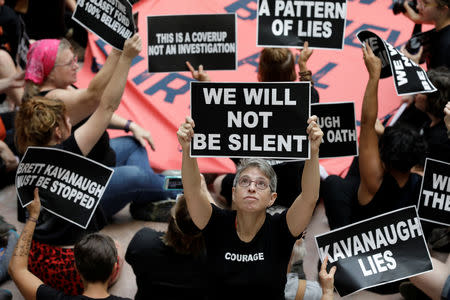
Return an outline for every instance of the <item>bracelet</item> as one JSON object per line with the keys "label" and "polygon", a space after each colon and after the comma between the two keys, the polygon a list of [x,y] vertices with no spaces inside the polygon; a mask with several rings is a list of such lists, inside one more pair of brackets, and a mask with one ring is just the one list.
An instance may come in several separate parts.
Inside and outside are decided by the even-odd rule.
{"label": "bracelet", "polygon": [[132,120],[127,120],[127,121],[124,127],[124,131],[128,133],[130,130],[130,125],[132,122]]}
{"label": "bracelet", "polygon": [[38,220],[39,219],[30,216],[29,218],[28,216],[28,221],[31,221],[36,223]]}

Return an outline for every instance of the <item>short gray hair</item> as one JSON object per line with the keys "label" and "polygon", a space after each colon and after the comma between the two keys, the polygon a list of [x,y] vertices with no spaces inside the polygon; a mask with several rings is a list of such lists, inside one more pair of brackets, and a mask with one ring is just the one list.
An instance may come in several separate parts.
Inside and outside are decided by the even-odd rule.
{"label": "short gray hair", "polygon": [[255,167],[259,169],[269,180],[269,186],[272,192],[276,192],[277,184],[277,177],[275,172],[270,164],[266,160],[259,158],[246,158],[242,159],[237,167],[237,171],[233,182],[233,186],[236,187],[237,184],[242,172],[249,168]]}

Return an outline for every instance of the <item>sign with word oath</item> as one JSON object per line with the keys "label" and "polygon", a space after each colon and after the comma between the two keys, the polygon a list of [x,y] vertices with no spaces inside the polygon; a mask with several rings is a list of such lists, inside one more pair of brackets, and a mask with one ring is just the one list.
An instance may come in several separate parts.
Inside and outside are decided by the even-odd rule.
{"label": "sign with word oath", "polygon": [[399,96],[421,93],[430,93],[436,91],[436,89],[428,78],[427,74],[421,67],[405,56],[398,50],[372,32],[368,31],[361,31],[357,33],[357,37],[361,43],[367,42],[376,56],[380,58],[382,66],[380,78],[386,78],[392,76],[394,80],[396,91]]}
{"label": "sign with word oath", "polygon": [[338,49],[342,51],[344,44],[344,36],[346,20],[347,6],[347,0],[316,0],[304,1],[282,0],[258,0],[257,45],[261,47],[303,47],[304,42],[308,40],[310,48]]}
{"label": "sign with word oath", "polygon": [[322,143],[320,147],[319,158],[330,158],[348,156],[358,156],[358,151],[356,125],[354,102],[342,102],[340,103],[316,103],[311,105],[311,114],[318,116],[318,124],[321,128],[324,134]]}
{"label": "sign with word oath", "polygon": [[388,283],[423,273],[432,270],[432,264],[419,219],[415,207],[411,206],[387,213],[340,228],[315,237],[320,259],[323,260],[327,255],[329,267],[337,266],[335,277],[335,286],[340,296],[348,295],[363,289]]}
{"label": "sign with word oath", "polygon": [[450,163],[427,158],[425,164],[424,175],[422,181],[420,196],[418,206],[418,213],[421,219],[443,225],[450,226]]}
{"label": "sign with word oath", "polygon": [[185,61],[189,61],[196,69],[201,63],[206,70],[235,70],[237,66],[236,21],[236,14],[207,14],[203,15],[185,15],[147,16],[148,32],[148,72],[171,72],[188,71]]}
{"label": "sign with word oath", "polygon": [[54,214],[85,229],[89,223],[113,173],[113,169],[107,167],[92,160],[76,154],[63,150],[54,148],[34,147],[29,147],[18,167],[16,175],[16,187],[18,196],[22,206],[27,206],[34,198],[33,192],[35,187],[39,188],[39,193],[42,207]]}
{"label": "sign with word oath", "polygon": [[191,114],[196,126],[194,130],[195,134],[191,144],[191,156],[258,157],[309,159],[309,141],[306,131],[308,118],[310,114],[310,94],[311,88],[309,82],[269,83],[229,83],[191,82]]}
{"label": "sign with word oath", "polygon": [[122,51],[125,41],[135,33],[135,26],[133,17],[131,4],[126,0],[77,0],[77,5],[72,17],[77,22],[98,36],[113,47]]}

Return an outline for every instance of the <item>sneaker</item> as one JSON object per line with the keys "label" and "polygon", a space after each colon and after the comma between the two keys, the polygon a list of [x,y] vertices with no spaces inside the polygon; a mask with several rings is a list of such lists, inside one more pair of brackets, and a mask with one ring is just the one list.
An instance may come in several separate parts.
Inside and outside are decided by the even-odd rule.
{"label": "sneaker", "polygon": [[406,300],[426,300],[430,299],[428,296],[410,282],[402,282],[399,287],[399,291],[402,297]]}
{"label": "sneaker", "polygon": [[145,204],[139,204],[132,202],[130,204],[130,212],[133,218],[138,220],[160,222],[168,222],[170,214],[170,210],[177,200],[169,199],[160,201],[152,202]]}

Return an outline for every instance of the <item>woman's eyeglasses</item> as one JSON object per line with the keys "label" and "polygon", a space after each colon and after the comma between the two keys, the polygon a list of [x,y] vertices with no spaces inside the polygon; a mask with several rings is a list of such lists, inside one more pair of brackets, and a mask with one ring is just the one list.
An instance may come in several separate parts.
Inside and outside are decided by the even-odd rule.
{"label": "woman's eyeglasses", "polygon": [[67,63],[63,64],[57,64],[53,65],[56,67],[57,66],[67,67],[65,66],[69,67],[72,67],[77,66],[78,60],[78,56],[76,55],[74,55],[72,59]]}
{"label": "woman's eyeglasses", "polygon": [[238,184],[241,187],[248,187],[254,182],[257,189],[262,190],[268,189],[269,185],[266,181],[262,179],[252,180],[249,177],[245,176],[244,176],[240,178],[239,177]]}

